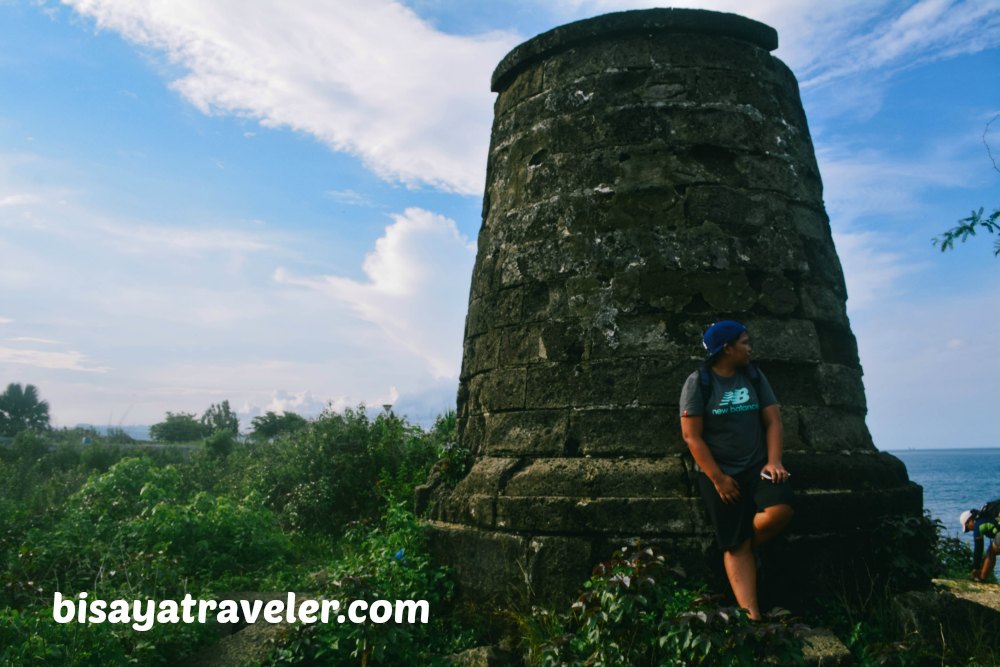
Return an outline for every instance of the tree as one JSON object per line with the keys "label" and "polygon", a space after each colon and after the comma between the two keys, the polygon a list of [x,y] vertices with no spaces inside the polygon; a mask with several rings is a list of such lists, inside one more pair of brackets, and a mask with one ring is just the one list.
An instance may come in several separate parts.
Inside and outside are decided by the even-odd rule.
{"label": "tree", "polygon": [[213,431],[197,420],[193,414],[167,412],[165,420],[150,427],[150,436],[156,441],[173,443],[199,440],[209,435]]}
{"label": "tree", "polygon": [[49,406],[47,402],[39,399],[37,388],[33,385],[29,384],[24,387],[17,383],[10,383],[0,397],[0,435],[7,436],[14,436],[23,431],[41,431],[49,429]]}
{"label": "tree", "polygon": [[290,433],[300,430],[308,425],[308,420],[293,412],[285,412],[279,415],[272,411],[268,411],[265,415],[254,417],[252,421],[252,435],[255,440],[268,440],[284,433]]}
{"label": "tree", "polygon": [[227,399],[220,404],[213,404],[206,410],[201,419],[201,423],[206,427],[208,433],[213,433],[220,430],[228,431],[235,437],[239,432],[239,420],[237,416],[231,409]]}

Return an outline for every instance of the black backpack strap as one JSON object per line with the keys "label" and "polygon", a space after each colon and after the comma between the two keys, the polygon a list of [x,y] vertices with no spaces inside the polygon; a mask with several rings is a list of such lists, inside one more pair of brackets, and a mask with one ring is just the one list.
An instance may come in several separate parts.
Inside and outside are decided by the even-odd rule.
{"label": "black backpack strap", "polygon": [[707,408],[710,398],[712,387],[710,373],[707,364],[702,364],[699,369],[699,381],[703,405],[703,412]]}
{"label": "black backpack strap", "polygon": [[746,367],[745,372],[754,388],[757,395],[758,400],[760,400],[761,394],[761,377],[759,372],[752,363]]}

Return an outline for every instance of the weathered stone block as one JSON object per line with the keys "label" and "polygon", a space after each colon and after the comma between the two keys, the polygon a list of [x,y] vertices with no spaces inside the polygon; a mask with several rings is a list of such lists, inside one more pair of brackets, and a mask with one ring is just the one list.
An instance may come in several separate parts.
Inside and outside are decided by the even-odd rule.
{"label": "weathered stone block", "polygon": [[495,116],[502,116],[524,100],[537,95],[543,92],[544,78],[544,67],[540,64],[535,64],[527,67],[497,99],[494,108]]}
{"label": "weathered stone block", "polygon": [[505,487],[505,495],[510,497],[523,496],[613,497],[651,497],[686,496],[689,491],[684,467],[678,456],[672,457],[614,459],[578,458],[538,459],[514,473]]}
{"label": "weathered stone block", "polygon": [[636,400],[637,382],[634,363],[626,361],[598,361],[573,365],[563,364],[538,364],[527,369],[527,403],[540,408],[625,406]]}
{"label": "weathered stone block", "polygon": [[473,377],[469,380],[470,392],[470,407],[472,414],[478,414],[495,411],[521,408],[525,408],[525,389],[526,375],[524,369],[512,368],[500,368]]}
{"label": "weathered stone block", "polygon": [[771,314],[782,316],[792,316],[799,306],[799,302],[794,283],[783,276],[778,274],[769,274],[764,277],[758,302]]}
{"label": "weathered stone block", "polygon": [[862,380],[862,373],[859,369],[837,364],[822,364],[818,367],[816,381],[821,390],[824,405],[858,410],[862,413],[866,412],[866,402],[864,388]]}
{"label": "weathered stone block", "polygon": [[485,605],[492,603],[506,604],[509,600],[512,582],[524,581],[522,571],[526,564],[528,539],[522,536],[499,532],[482,531],[453,524],[432,523],[429,527],[432,537],[427,541],[432,556],[437,562],[451,562],[460,594],[475,595],[476,599]]}
{"label": "weathered stone block", "polygon": [[846,411],[840,408],[810,407],[800,407],[798,411],[800,416],[800,433],[807,446],[815,451],[837,451],[846,450],[861,451],[874,449],[870,434],[866,426],[862,415]]}
{"label": "weathered stone block", "polygon": [[784,463],[794,477],[794,485],[801,489],[828,490],[832,489],[877,490],[906,486],[909,481],[905,468],[899,459],[883,452],[873,452],[829,453],[806,451],[786,451],[783,457]]}
{"label": "weathered stone block", "polygon": [[752,318],[745,323],[751,333],[754,359],[763,360],[789,361],[804,362],[819,361],[821,357],[819,338],[813,323],[806,320]]}
{"label": "weathered stone block", "polygon": [[484,452],[496,456],[535,456],[539,455],[557,456],[564,453],[567,440],[568,424],[568,417],[565,411],[551,410],[534,410],[491,414],[486,415],[483,442]]}
{"label": "weathered stone block", "polygon": [[837,490],[798,490],[796,496],[796,532],[802,534],[821,534],[844,532],[861,529],[875,530],[885,517],[920,516],[922,511],[922,488],[912,483],[906,486],[872,491],[860,491],[851,489]]}
{"label": "weathered stone block", "polygon": [[473,337],[467,337],[464,348],[462,373],[460,379],[464,380],[474,375],[496,368],[498,364],[499,336],[493,333]]}
{"label": "weathered stone block", "polygon": [[537,536],[530,539],[527,546],[526,566],[524,572],[528,589],[536,599],[565,602],[575,597],[575,592],[590,575],[592,557],[590,540],[569,537]]}
{"label": "weathered stone block", "polygon": [[667,454],[670,433],[678,431],[676,409],[664,408],[637,408],[628,410],[612,409],[575,410],[570,413],[570,434],[580,453],[589,456],[653,456]]}
{"label": "weathered stone block", "polygon": [[519,458],[484,456],[477,460],[466,475],[455,488],[455,494],[460,495],[495,495],[503,491],[507,481],[522,464]]}
{"label": "weathered stone block", "polygon": [[801,296],[802,316],[817,321],[824,321],[833,323],[842,328],[848,328],[848,319],[844,300],[830,288],[819,284],[805,283],[800,287],[799,292]]}
{"label": "weathered stone block", "polygon": [[691,277],[690,281],[696,288],[711,310],[716,312],[745,311],[752,309],[757,300],[757,296],[749,286],[746,274],[741,271],[722,271],[701,273]]}
{"label": "weathered stone block", "polygon": [[497,528],[522,532],[553,532],[567,534],[586,534],[603,532],[612,527],[618,532],[630,535],[655,535],[659,534],[690,535],[696,529],[691,509],[693,504],[691,498],[575,498],[536,496],[502,497],[497,499]]}

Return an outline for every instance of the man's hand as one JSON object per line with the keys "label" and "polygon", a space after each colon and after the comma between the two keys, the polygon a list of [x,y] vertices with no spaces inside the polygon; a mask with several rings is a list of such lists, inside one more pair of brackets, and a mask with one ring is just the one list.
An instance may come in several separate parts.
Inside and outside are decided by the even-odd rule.
{"label": "man's hand", "polygon": [[717,492],[724,503],[731,504],[738,502],[740,499],[740,489],[738,484],[734,478],[728,475],[722,474],[718,480],[712,480]]}
{"label": "man's hand", "polygon": [[772,483],[782,483],[788,481],[789,474],[781,462],[775,463],[768,462],[761,470],[761,476],[765,473],[769,475]]}

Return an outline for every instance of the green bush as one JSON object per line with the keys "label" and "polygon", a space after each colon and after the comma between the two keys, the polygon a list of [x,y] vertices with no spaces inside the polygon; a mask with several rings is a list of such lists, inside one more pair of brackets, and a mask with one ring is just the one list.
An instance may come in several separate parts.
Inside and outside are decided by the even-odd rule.
{"label": "green bush", "polygon": [[375,525],[358,525],[348,531],[345,552],[339,560],[331,565],[320,591],[326,598],[340,600],[344,609],[351,600],[426,600],[430,608],[429,623],[342,624],[338,623],[301,625],[275,647],[266,665],[322,664],[331,666],[366,665],[411,665],[438,664],[439,657],[466,648],[474,642],[474,634],[451,615],[452,582],[447,570],[432,565],[427,549],[426,535],[413,514],[400,503],[390,505],[382,521]]}
{"label": "green bush", "polygon": [[[448,615],[450,590],[446,572],[430,565],[423,536],[414,517],[403,509],[435,460],[454,451],[454,414],[443,416],[428,434],[390,414],[368,419],[362,407],[339,414],[327,413],[303,430],[262,443],[215,448],[208,443],[185,458],[180,450],[165,449],[130,457],[134,449],[103,444],[81,445],[79,433],[22,434],[11,447],[0,449],[0,637],[0,664],[176,664],[197,644],[210,638],[210,626],[160,623],[144,634],[125,626],[52,623],[52,596],[57,590],[68,596],[87,591],[92,599],[181,599],[185,593],[204,598],[234,590],[312,590],[318,585],[309,575],[325,565],[332,574],[325,591],[339,598],[426,599],[434,606],[430,625],[341,626],[297,632],[293,644],[283,647],[286,656],[322,655],[324,651],[336,652],[335,664],[357,664],[349,655],[366,656],[370,664],[422,664],[469,641]],[[296,529],[283,534],[281,524]]]}
{"label": "green bush", "polygon": [[235,446],[235,437],[232,431],[227,429],[217,429],[214,433],[205,439],[204,444],[205,449],[209,456],[214,459],[223,459],[229,456]]}
{"label": "green bush", "polygon": [[[19,581],[35,581],[39,598],[58,590],[80,591],[94,588],[115,590],[126,585],[128,592],[169,597],[194,586],[241,587],[257,582],[282,561],[294,560],[288,539],[282,534],[276,518],[254,494],[238,502],[224,496],[216,497],[202,492],[189,499],[182,497],[181,478],[175,466],[158,467],[148,459],[124,459],[105,474],[92,477],[69,501],[69,509],[53,526],[29,530],[9,574]],[[32,602],[31,594],[10,601],[18,605]]]}
{"label": "green bush", "polygon": [[601,665],[607,667],[638,665],[756,665],[768,658],[782,665],[801,664],[803,659],[795,632],[797,628],[785,622],[781,614],[771,617],[765,622],[751,622],[743,609],[717,606],[716,599],[682,585],[683,572],[666,564],[664,558],[649,548],[623,548],[609,561],[598,565],[579,598],[567,613],[535,608],[530,616],[520,618],[530,664],[548,667],[558,665]]}
{"label": "green bush", "polygon": [[380,415],[374,420],[369,419],[363,406],[340,413],[325,412],[301,431],[276,438],[272,444],[260,446],[254,460],[247,460],[242,485],[258,491],[270,507],[279,512],[288,526],[299,531],[315,531],[338,535],[349,522],[360,520],[376,520],[391,500],[411,500],[415,486],[422,482],[439,454],[433,439],[419,429],[392,415]]}

